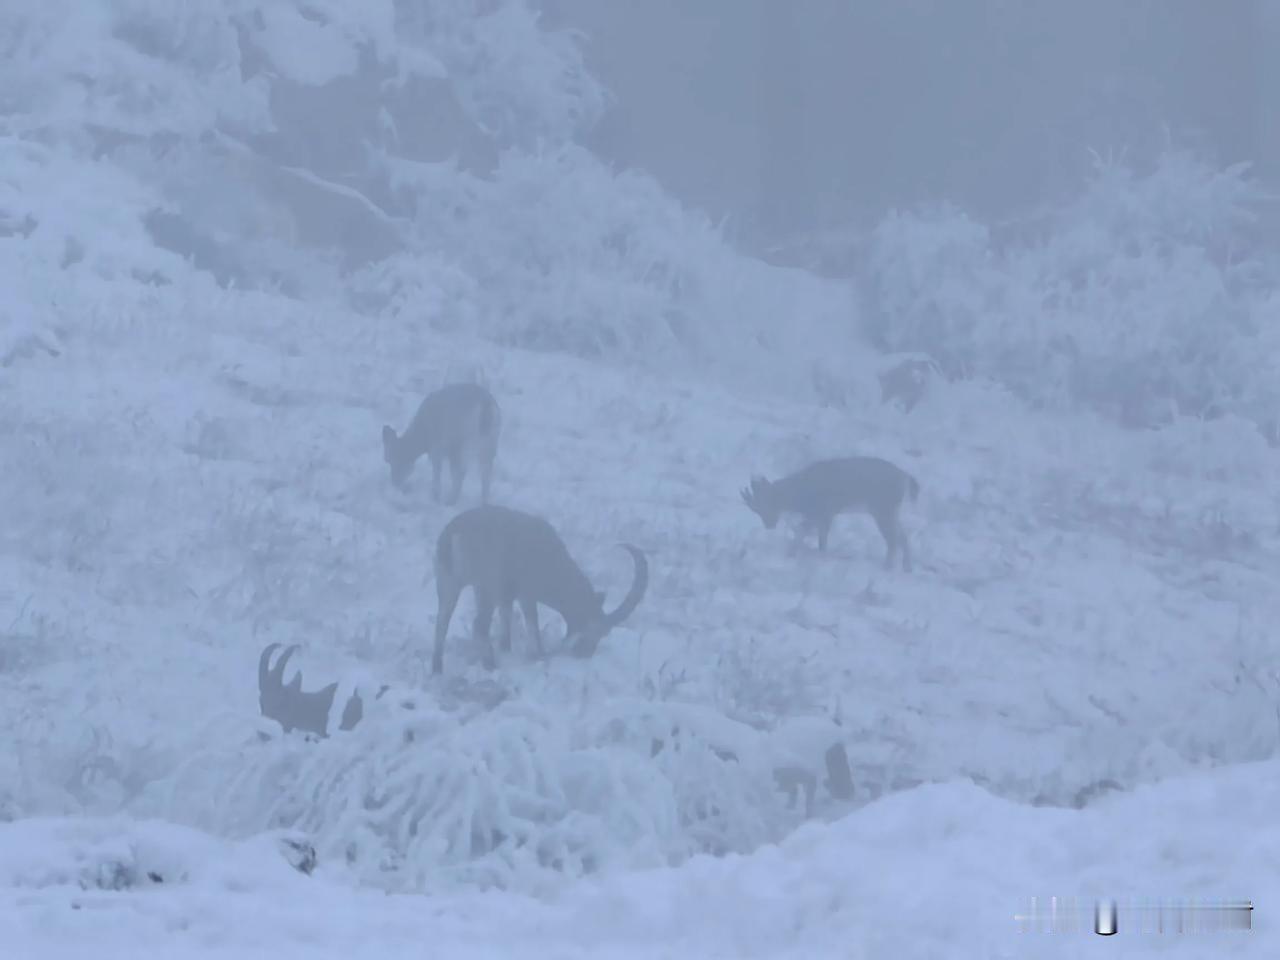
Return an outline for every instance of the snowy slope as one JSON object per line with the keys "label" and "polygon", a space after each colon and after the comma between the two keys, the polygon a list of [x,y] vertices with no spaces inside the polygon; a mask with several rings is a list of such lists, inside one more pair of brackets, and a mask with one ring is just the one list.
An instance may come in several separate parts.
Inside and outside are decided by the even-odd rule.
{"label": "snowy slope", "polygon": [[[640,172],[610,170],[572,140],[605,103],[570,36],[545,32],[528,4],[230,3],[197,7],[133,0],[76,18],[77,4],[22,3],[1,73],[16,93],[0,107],[0,642],[0,755],[0,941],[14,957],[135,956],[139,942],[182,956],[1079,956],[1106,941],[1017,940],[1012,915],[1029,895],[1247,896],[1259,902],[1258,930],[1229,942],[1125,940],[1126,955],[1276,955],[1265,903],[1277,887],[1275,789],[1280,693],[1280,508],[1274,488],[1280,457],[1260,436],[1274,407],[1275,294],[1261,265],[1236,261],[1240,171],[1162,166],[1153,181],[1115,170],[1055,227],[1057,240],[1005,255],[980,225],[889,218],[861,325],[889,346],[980,352],[984,370],[1031,398],[1105,401],[1108,365],[1080,398],[1041,378],[1067,332],[1089,361],[1180,363],[1185,398],[1210,392],[1223,416],[1128,432],[1088,416],[1034,411],[980,378],[939,385],[910,416],[882,406],[846,287],[752,262]],[[403,426],[427,390],[474,375],[488,383],[505,411],[495,499],[550,518],[595,583],[616,599],[632,573],[620,540],[645,549],[654,574],[646,600],[590,661],[528,662],[522,643],[489,675],[468,645],[469,600],[455,617],[442,680],[424,672],[434,614],[430,551],[451,510],[432,504],[422,474],[406,493],[392,489],[381,457],[380,426]],[[917,572],[888,573],[868,518],[841,519],[826,557],[763,529],[737,498],[748,478],[851,452],[885,456],[918,476],[924,493],[909,514]],[[357,730],[314,744],[258,717],[255,663],[268,642],[297,643],[306,688],[361,689],[370,708]],[[777,774],[814,774],[834,741],[848,752],[854,798],[789,796]],[[304,878],[279,856],[279,830],[314,844],[319,866]],[[1228,316],[1212,377],[1199,378],[1208,317]],[[486,136],[493,164],[436,162]],[[452,103],[454,133],[412,126]],[[338,109],[340,91],[364,88],[370,104]],[[189,230],[160,242],[156,214]]]}
{"label": "snowy slope", "polygon": [[[0,826],[0,927],[10,957],[134,957],[140,943],[169,957],[550,957],[990,958],[1115,956],[1270,957],[1278,942],[1266,905],[1280,893],[1277,767],[1271,762],[1145,788],[1082,811],[1037,809],[1002,801],[968,784],[932,785],[881,800],[829,827],[813,826],[747,857],[699,858],[681,867],[586,881],[545,902],[510,893],[466,893],[429,898],[379,895],[300,875],[287,866],[269,836],[237,845],[157,822],[36,820]],[[1159,936],[1122,927],[1115,940],[1082,934],[1020,933],[1014,918],[1029,896],[1140,897],[1176,889],[1186,896],[1230,890],[1256,902],[1253,931]]]}
{"label": "snowy slope", "polygon": [[[496,498],[549,516],[594,579],[616,597],[630,574],[619,539],[649,551],[655,575],[646,602],[590,663],[524,664],[517,655],[492,679],[470,661],[465,603],[449,642],[446,680],[426,687],[427,701],[452,702],[495,684],[508,701],[488,726],[466,726],[393,762],[416,785],[461,775],[449,752],[526,741],[572,800],[555,826],[616,868],[678,861],[700,849],[749,850],[790,830],[798,819],[750,762],[706,768],[647,758],[645,731],[687,703],[707,737],[727,716],[765,727],[800,716],[835,718],[852,763],[858,803],[918,783],[968,777],[1013,800],[1064,805],[1196,767],[1270,756],[1277,740],[1275,658],[1263,628],[1276,618],[1275,504],[1264,483],[1275,456],[1264,447],[1228,463],[1229,483],[1203,470],[1210,434],[1189,452],[1185,436],[1120,434],[1091,421],[1025,415],[1008,399],[976,386],[953,386],[908,418],[865,402],[848,411],[733,396],[720,389],[434,335],[264,296],[209,292],[192,282],[116,318],[94,317],[66,335],[61,356],[35,355],[10,370],[2,395],[13,467],[4,475],[4,603],[12,612],[0,710],[20,749],[5,761],[4,802],[17,815],[132,810],[239,837],[277,826],[304,824],[330,859],[346,848],[354,814],[379,837],[352,860],[355,878],[392,889],[437,889],[480,881],[542,892],[558,884],[544,864],[468,866],[466,854],[388,837],[406,824],[360,811],[361,779],[390,775],[374,762],[336,778],[388,734],[370,722],[358,744],[256,743],[255,657],[268,641],[300,642],[308,688],[333,680],[419,684],[433,613],[429,550],[449,511],[431,504],[422,477],[407,495],[391,490],[379,454],[378,427],[405,421],[422,393],[446,379],[480,369],[506,409]],[[920,477],[925,493],[910,519],[921,569],[913,576],[881,571],[882,547],[865,517],[841,521],[828,558],[762,530],[735,495],[751,472],[776,473],[814,455],[855,450],[889,456]],[[607,797],[630,794],[655,800],[620,843]],[[566,826],[600,777],[612,783],[592,826]],[[342,800],[300,807],[299,793],[279,794],[282,776],[319,795],[341,782]],[[488,785],[498,795],[514,786],[504,772]],[[688,819],[704,800],[720,810]]]}

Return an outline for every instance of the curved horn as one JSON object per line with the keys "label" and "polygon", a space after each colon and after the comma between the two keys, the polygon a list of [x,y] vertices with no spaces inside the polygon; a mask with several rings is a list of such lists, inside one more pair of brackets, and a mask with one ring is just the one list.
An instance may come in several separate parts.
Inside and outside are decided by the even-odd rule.
{"label": "curved horn", "polygon": [[[283,686],[283,677],[287,662],[300,647],[296,644],[287,646],[277,661],[272,671],[277,677]],[[300,686],[301,676],[300,671],[295,675],[294,681],[290,684],[296,686]]]}
{"label": "curved horn", "polygon": [[631,587],[622,601],[614,611],[605,615],[604,622],[607,629],[612,629],[625,621],[642,601],[647,590],[649,578],[649,569],[646,555],[638,548],[632,545],[623,543],[618,545],[632,556],[635,573]]}
{"label": "curved horn", "polygon": [[638,548],[629,544],[623,543],[618,545],[632,556],[635,569],[633,582],[625,597],[613,611],[605,614],[592,629],[584,631],[579,638],[574,650],[575,655],[581,657],[591,657],[600,641],[613,629],[626,620],[641,602],[647,590],[649,578],[649,569],[646,555]]}
{"label": "curved horn", "polygon": [[265,647],[260,657],[258,668],[258,679],[260,690],[265,690],[271,682],[275,672],[269,666],[270,658],[273,652],[281,646],[279,643],[271,643]]}

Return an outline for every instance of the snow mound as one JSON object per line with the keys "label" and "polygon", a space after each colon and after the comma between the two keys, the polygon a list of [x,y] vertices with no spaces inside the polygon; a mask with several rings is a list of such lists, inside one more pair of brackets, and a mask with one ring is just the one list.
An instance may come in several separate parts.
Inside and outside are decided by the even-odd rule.
{"label": "snow mound", "polygon": [[115,817],[74,819],[31,818],[0,825],[0,889],[37,890],[59,887],[118,892],[181,884],[221,887],[242,894],[291,884],[290,873],[309,872],[315,862],[306,839],[280,831],[237,842],[221,840],[196,830],[162,821],[146,821]]}
{"label": "snow mound", "polygon": [[[1280,768],[1273,762],[1172,780],[1074,812],[1010,804],[964,782],[930,785],[882,799],[830,825],[808,825],[783,842],[746,856],[698,857],[681,866],[590,879],[540,900],[501,891],[434,896],[380,895],[350,888],[324,869],[307,878],[282,858],[278,838],[269,834],[236,844],[159,822],[35,820],[0,826],[0,919],[13,955],[125,957],[144,944],[167,955],[342,958],[358,951],[386,958],[420,957],[424,949],[463,959],[500,956],[777,958],[856,957],[877,960],[1076,958],[1123,952],[1126,957],[1274,957],[1277,927],[1265,906],[1280,897],[1280,825],[1273,814],[1280,799]],[[1026,910],[1030,896],[1125,900],[1142,897],[1251,899],[1257,906],[1250,932],[1151,935],[1122,911],[1117,937],[1022,932],[1015,915]],[[140,871],[169,871],[165,881],[123,885],[93,881],[117,876],[117,865]]]}

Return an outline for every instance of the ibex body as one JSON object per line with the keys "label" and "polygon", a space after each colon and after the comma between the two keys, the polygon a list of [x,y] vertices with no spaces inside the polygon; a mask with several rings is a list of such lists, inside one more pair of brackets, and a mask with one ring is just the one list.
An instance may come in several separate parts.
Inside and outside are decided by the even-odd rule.
{"label": "ibex body", "polygon": [[886,567],[892,567],[896,553],[901,553],[903,570],[911,570],[909,543],[900,523],[900,510],[903,499],[917,499],[919,486],[915,478],[888,461],[871,457],[851,457],[816,462],[796,473],[773,482],[760,477],[753,478],[750,487],[742,491],[743,500],[762,520],[766,528],[774,529],[781,514],[798,514],[805,528],[817,530],[819,549],[825,551],[832,522],[840,513],[867,513],[873,518],[887,545]]}
{"label": "ibex body", "polygon": [[[276,720],[286,733],[299,729],[323,737],[327,736],[330,713],[338,686],[336,681],[319,690],[311,692],[303,691],[301,673],[297,673],[287,686],[283,681],[283,675],[287,662],[297,649],[296,645],[287,647],[274,666],[270,666],[270,656],[280,645],[273,642],[263,650],[258,664],[259,702],[263,716]],[[359,723],[363,715],[363,703],[358,694],[353,694],[344,707],[340,723],[340,730],[350,730]]]}
{"label": "ibex body", "polygon": [[488,502],[493,466],[496,458],[501,421],[498,404],[488,390],[478,384],[460,383],[446,386],[426,396],[405,432],[400,436],[388,425],[383,425],[382,434],[385,460],[389,466],[393,483],[403,486],[418,459],[425,455],[430,459],[433,472],[433,496],[438,501],[441,496],[441,475],[445,462],[450,466],[452,485],[448,502],[456,503],[469,463],[473,462],[479,467],[482,502]]}
{"label": "ibex body", "polygon": [[476,602],[475,639],[483,644],[487,664],[492,668],[495,658],[488,634],[495,609],[502,613],[504,649],[511,649],[511,617],[514,604],[519,603],[536,651],[542,653],[537,607],[540,603],[558,612],[566,621],[567,635],[576,656],[591,657],[601,639],[631,614],[647,591],[648,569],[646,557],[637,547],[621,544],[632,556],[636,572],[631,588],[619,606],[610,613],[603,610],[604,594],[595,590],[551,525],[540,517],[499,506],[487,505],[464,511],[448,523],[438,538],[435,560],[438,605],[433,654],[433,674],[442,672],[444,646],[450,621],[463,589],[473,587]]}

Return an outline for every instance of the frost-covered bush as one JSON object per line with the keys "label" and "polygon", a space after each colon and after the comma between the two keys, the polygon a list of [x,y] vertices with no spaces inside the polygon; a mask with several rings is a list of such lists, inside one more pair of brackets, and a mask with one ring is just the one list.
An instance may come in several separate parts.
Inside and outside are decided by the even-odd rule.
{"label": "frost-covered bush", "polygon": [[451,76],[456,78],[459,98],[473,120],[504,143],[530,148],[541,142],[566,142],[597,119],[605,104],[604,88],[586,71],[577,37],[567,31],[549,31],[539,25],[537,12],[524,0],[434,0],[428,3],[397,3],[398,25],[434,39],[434,51]]}
{"label": "frost-covered bush", "polygon": [[[723,373],[757,372],[766,363],[777,377],[807,384],[815,345],[833,340],[847,306],[841,289],[798,272],[778,269],[739,256],[711,223],[663,192],[654,179],[636,171],[613,172],[581,146],[566,144],[533,152],[507,151],[490,179],[457,180],[433,165],[394,161],[390,163],[392,188],[406,196],[414,212],[412,253],[365,268],[353,280],[353,306],[416,315],[440,329],[455,330],[470,319],[474,332],[499,342],[584,356],[703,371],[710,364]],[[423,281],[423,277],[441,277],[441,285]]]}
{"label": "frost-covered bush", "polygon": [[1171,416],[1240,415],[1267,429],[1275,422],[1280,388],[1269,373],[1280,360],[1274,280],[1250,255],[1257,247],[1252,230],[1261,197],[1242,165],[1219,169],[1184,152],[1170,151],[1144,176],[1118,163],[1101,163],[1081,197],[1055,211],[1041,229],[998,240],[988,228],[953,209],[888,217],[875,231],[864,278],[867,334],[884,349],[927,351],[952,376],[982,375],[1002,381],[1026,400],[1042,405],[1086,404],[1133,426],[1167,422]]}
{"label": "frost-covered bush", "polygon": [[671,789],[680,836],[673,859],[679,860],[696,853],[746,852],[778,836],[784,829],[795,825],[772,778],[780,757],[766,736],[711,709],[700,705],[617,699],[606,702],[584,721],[588,742],[598,749],[614,748],[646,760],[649,771]]}
{"label": "frost-covered bush", "polygon": [[[46,179],[25,171],[12,182],[24,193],[52,183],[83,188],[83,195],[59,208],[67,221],[82,224],[81,244],[107,234],[86,207],[109,207],[136,232],[145,224],[154,237],[117,245],[128,252],[153,243],[179,250],[227,282],[263,284],[272,272],[255,268],[265,256],[278,273],[303,273],[287,256],[292,245],[341,248],[345,256],[387,253],[402,246],[378,160],[404,150],[446,157],[473,128],[499,145],[566,139],[599,112],[603,93],[583,69],[573,37],[541,28],[525,0],[344,3],[238,0],[192,5],[139,0],[117,3],[18,2],[0,26],[1,127],[19,150],[40,146],[76,168]],[[453,108],[455,124],[424,128],[419,113],[447,113]],[[134,182],[102,190],[104,172]],[[46,217],[35,211],[36,230],[47,230]]]}
{"label": "frost-covered bush", "polygon": [[321,864],[341,864],[361,882],[399,890],[442,890],[464,883],[537,891],[585,873],[675,863],[697,853],[745,852],[783,835],[802,814],[789,809],[771,774],[778,756],[764,735],[704,707],[614,699],[574,716],[527,702],[507,701],[468,717],[435,707],[376,711],[352,731],[316,743],[297,736],[196,754],[171,777],[150,788],[139,809],[236,837],[287,826],[314,837]]}
{"label": "frost-covered bush", "polygon": [[717,699],[728,714],[754,726],[767,727],[788,716],[814,712],[817,708],[818,692],[821,688],[817,670],[808,658],[794,656],[792,651],[769,644],[762,644],[753,638],[745,644],[729,646],[718,658],[716,665]]}
{"label": "frost-covered bush", "polygon": [[915,214],[892,212],[875,229],[863,280],[870,308],[865,312],[863,327],[874,343],[886,349],[927,351],[953,377],[973,371],[984,342],[981,334],[1001,284],[988,229],[953,207],[946,206]]}
{"label": "frost-covered bush", "polygon": [[584,67],[577,36],[542,26],[530,0],[378,0],[360,5],[327,0],[228,0],[192,5],[151,0],[82,4],[21,2],[0,27],[0,46],[12,54],[0,63],[0,127],[15,158],[0,197],[0,280],[17,273],[17,285],[37,300],[51,290],[74,290],[84,272],[128,282],[137,297],[156,285],[181,284],[194,267],[223,285],[347,305],[398,323],[418,323],[531,347],[654,365],[720,369],[759,378],[761,369],[806,389],[814,344],[843,335],[844,294],[808,276],[746,260],[698,213],[686,210],[643,173],[615,171],[573,141],[605,108],[605,93]]}

